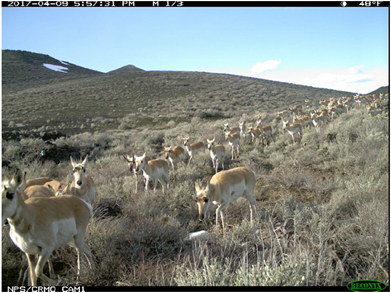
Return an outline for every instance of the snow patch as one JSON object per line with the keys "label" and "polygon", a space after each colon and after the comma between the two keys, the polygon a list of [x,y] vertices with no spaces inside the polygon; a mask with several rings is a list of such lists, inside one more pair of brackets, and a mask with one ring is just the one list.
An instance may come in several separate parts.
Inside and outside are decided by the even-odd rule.
{"label": "snow patch", "polygon": [[62,64],[67,65],[71,65],[69,63],[64,61],[60,61]]}
{"label": "snow patch", "polygon": [[61,66],[57,65],[48,64],[44,63],[43,66],[51,70],[58,72],[67,73],[68,68],[66,67]]}

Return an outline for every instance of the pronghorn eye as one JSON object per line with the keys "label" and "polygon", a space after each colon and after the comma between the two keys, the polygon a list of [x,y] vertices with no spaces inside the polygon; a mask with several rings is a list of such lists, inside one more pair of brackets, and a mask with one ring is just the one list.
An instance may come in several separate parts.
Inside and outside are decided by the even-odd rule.
{"label": "pronghorn eye", "polygon": [[12,192],[6,192],[6,198],[10,200],[12,200],[14,196],[14,193]]}

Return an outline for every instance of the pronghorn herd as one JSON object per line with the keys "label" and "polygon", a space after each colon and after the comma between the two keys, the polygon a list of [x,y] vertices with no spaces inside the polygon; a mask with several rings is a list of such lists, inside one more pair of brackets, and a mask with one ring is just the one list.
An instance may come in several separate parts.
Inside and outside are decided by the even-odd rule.
{"label": "pronghorn herd", "polygon": [[[2,213],[3,225],[7,219],[10,226],[10,236],[13,242],[26,254],[29,268],[29,284],[36,286],[38,277],[46,284],[57,284],[50,260],[52,252],[62,246],[69,244],[77,250],[77,278],[81,273],[81,261],[84,256],[91,268],[93,263],[91,251],[84,242],[87,226],[93,214],[92,206],[96,197],[96,187],[92,178],[86,171],[88,155],[79,164],[70,157],[73,174],[73,182],[65,183],[45,177],[26,179],[26,172],[17,170],[11,179],[3,174],[2,189]],[[196,202],[200,221],[205,221],[210,203],[217,205],[216,214],[216,226],[221,221],[223,232],[225,228],[225,211],[229,204],[240,197],[246,198],[250,205],[250,219],[256,216],[256,203],[254,195],[256,180],[256,173],[247,167],[238,167],[226,170],[224,163],[227,156],[233,160],[240,158],[240,146],[246,142],[246,133],[250,134],[252,143],[258,142],[265,147],[275,141],[276,129],[263,123],[261,114],[251,127],[242,120],[236,127],[225,123],[223,129],[219,136],[224,137],[225,141],[216,142],[216,135],[205,139],[183,137],[183,146],[164,146],[164,157],[153,159],[145,153],[141,156],[126,154],[124,158],[135,181],[135,192],[138,193],[138,182],[141,176],[144,177],[145,190],[148,191],[149,181],[153,181],[155,193],[159,182],[164,193],[170,189],[170,170],[178,171],[179,163],[186,167],[197,163],[197,157],[208,149],[212,162],[214,175],[204,184],[194,182],[195,191],[194,198]],[[294,136],[301,137],[306,128],[314,127],[318,133],[326,124],[340,115],[349,111],[354,107],[366,107],[368,115],[380,110],[381,100],[389,98],[387,94],[378,98],[371,96],[357,96],[345,98],[323,100],[319,102],[321,109],[317,109],[306,99],[304,107],[298,104],[277,113],[277,120],[281,120],[281,129],[289,134],[295,144],[297,141]],[[49,263],[50,278],[43,273],[43,265]],[[38,255],[38,262],[34,260]]]}

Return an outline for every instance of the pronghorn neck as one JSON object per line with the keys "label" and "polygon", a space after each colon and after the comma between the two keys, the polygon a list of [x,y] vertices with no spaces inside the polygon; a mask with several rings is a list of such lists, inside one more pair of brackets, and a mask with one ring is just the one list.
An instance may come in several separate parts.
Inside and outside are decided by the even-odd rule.
{"label": "pronghorn neck", "polygon": [[31,218],[30,213],[27,206],[19,196],[16,209],[13,215],[8,218],[9,223],[18,234],[24,234],[28,233],[31,228]]}

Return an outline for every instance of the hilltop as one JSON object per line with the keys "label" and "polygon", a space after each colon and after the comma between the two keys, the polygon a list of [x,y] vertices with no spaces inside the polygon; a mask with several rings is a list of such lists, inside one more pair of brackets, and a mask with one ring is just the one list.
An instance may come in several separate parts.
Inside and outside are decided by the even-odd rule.
{"label": "hilltop", "polygon": [[108,72],[109,74],[112,73],[127,73],[140,72],[145,71],[133,65],[127,65],[115,70]]}
{"label": "hilltop", "polygon": [[88,76],[100,74],[100,72],[81,67],[66,61],[61,61],[47,55],[18,50],[19,51],[9,50],[2,50],[2,85],[17,84],[28,82],[41,82],[47,80],[53,81],[57,80],[66,79],[79,78],[83,76]]}

